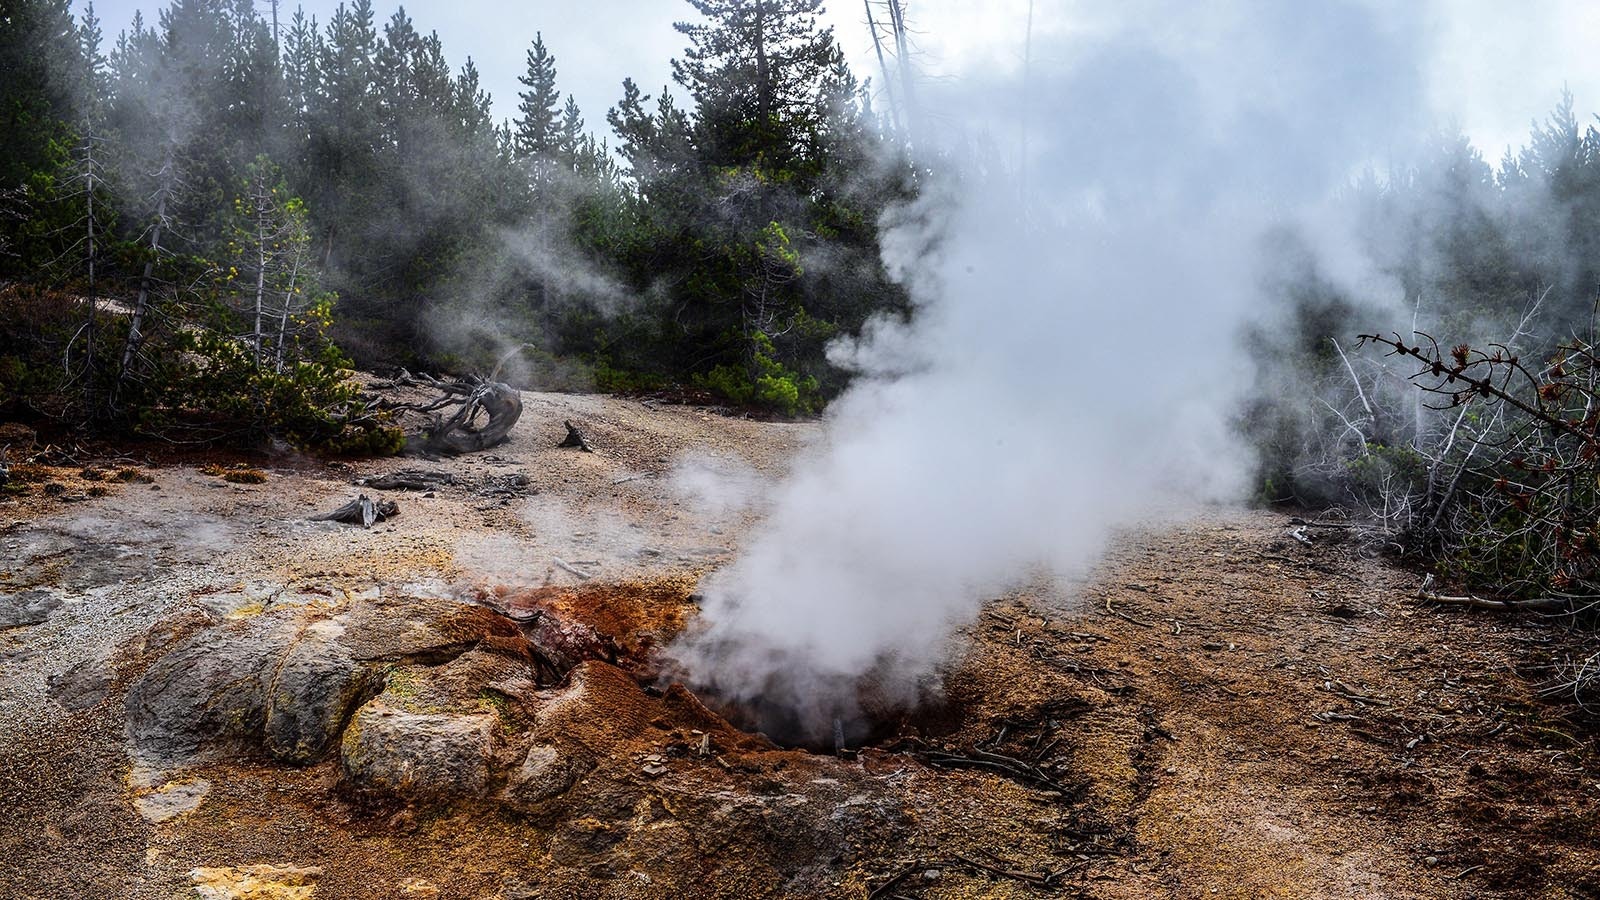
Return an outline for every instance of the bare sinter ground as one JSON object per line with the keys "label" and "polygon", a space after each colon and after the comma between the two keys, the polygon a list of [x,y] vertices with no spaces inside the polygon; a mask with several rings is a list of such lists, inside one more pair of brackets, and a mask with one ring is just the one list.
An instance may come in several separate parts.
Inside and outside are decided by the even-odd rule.
{"label": "bare sinter ground", "polygon": [[[695,408],[592,396],[532,394],[510,444],[451,462],[272,460],[265,484],[233,484],[174,461],[141,467],[153,484],[86,482],[74,466],[0,507],[0,898],[80,898],[969,897],[1600,897],[1595,719],[1561,696],[1541,696],[1580,639],[1551,624],[1418,604],[1415,575],[1359,553],[1340,528],[1310,528],[1311,546],[1288,538],[1289,518],[1268,512],[1217,513],[1190,524],[1125,534],[1090,579],[997,597],[960,633],[943,709],[901,722],[899,732],[849,759],[782,749],[738,732],[682,692],[648,690],[647,654],[692,616],[693,576],[725,562],[759,512],[735,489],[778,476],[816,427],[737,420]],[[291,627],[278,672],[312,636],[353,659],[357,688],[333,720],[335,744],[289,764],[242,738],[184,759],[159,758],[130,738],[129,711],[176,648],[267,644]],[[369,530],[305,519],[352,497],[354,479],[419,466],[454,476],[430,495],[394,492],[402,514]],[[412,738],[396,721],[483,741],[470,773],[450,767],[440,794],[380,756]],[[525,666],[531,610],[602,639],[612,660],[583,663],[557,680]],[[601,452],[557,450],[564,418],[581,424]],[[688,457],[719,478],[666,477]],[[529,794],[536,761],[560,783]],[[221,722],[237,738],[260,725]]]}

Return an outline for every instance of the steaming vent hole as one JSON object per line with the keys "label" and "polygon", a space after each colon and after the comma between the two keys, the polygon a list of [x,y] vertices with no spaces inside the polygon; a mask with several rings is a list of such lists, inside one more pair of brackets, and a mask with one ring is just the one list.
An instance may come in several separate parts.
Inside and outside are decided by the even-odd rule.
{"label": "steaming vent hole", "polygon": [[911,741],[927,741],[956,731],[962,719],[962,708],[948,698],[927,698],[913,706],[878,704],[861,701],[874,693],[872,684],[863,684],[854,701],[823,704],[780,700],[781,695],[763,695],[743,700],[720,697],[706,690],[698,694],[701,700],[741,730],[763,735],[781,748],[828,754],[871,747],[890,749]]}
{"label": "steaming vent hole", "polygon": [[870,747],[890,748],[910,740],[928,740],[954,732],[961,722],[962,708],[935,687],[888,690],[875,672],[846,683],[809,678],[732,691],[695,683],[691,673],[680,672],[661,653],[695,615],[694,582],[686,576],[638,582],[587,584],[575,587],[514,588],[503,586],[478,590],[476,599],[516,622],[540,659],[541,679],[559,681],[581,662],[595,659],[621,669],[649,693],[659,695],[674,683],[682,683],[699,701],[743,732],[762,735],[781,748],[828,754]]}

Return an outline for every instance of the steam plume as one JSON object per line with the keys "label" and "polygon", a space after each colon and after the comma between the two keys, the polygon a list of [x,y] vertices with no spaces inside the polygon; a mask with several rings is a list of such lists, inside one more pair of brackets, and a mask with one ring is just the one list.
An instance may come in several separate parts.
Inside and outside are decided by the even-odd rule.
{"label": "steam plume", "polygon": [[[764,726],[825,742],[835,717],[851,718],[864,673],[881,701],[914,702],[942,661],[950,631],[975,615],[979,603],[1044,566],[1058,573],[1090,564],[1114,528],[1238,494],[1251,460],[1227,427],[1242,375],[1232,347],[1242,322],[1258,304],[1256,250],[1263,229],[1287,219],[1314,231],[1320,202],[1378,147],[1392,147],[1396,122],[1414,120],[1418,82],[1409,51],[1409,23],[1359,3],[1241,4],[1146,3],[1033,51],[1027,197],[993,155],[944,147],[956,174],[897,214],[885,261],[907,281],[920,307],[913,323],[878,322],[858,341],[834,349],[863,376],[830,411],[824,451],[804,460],[772,499],[770,517],[733,564],[705,580],[702,626],[674,648],[691,679],[714,695],[750,702],[775,714]],[[944,111],[934,127],[979,147],[1016,126],[991,117],[1024,92],[1015,79],[968,76],[946,83],[928,108]]]}

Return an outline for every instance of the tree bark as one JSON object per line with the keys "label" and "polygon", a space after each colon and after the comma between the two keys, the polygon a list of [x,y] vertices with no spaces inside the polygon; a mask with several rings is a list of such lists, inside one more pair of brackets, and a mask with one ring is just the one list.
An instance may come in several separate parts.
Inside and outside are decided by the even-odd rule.
{"label": "tree bark", "polygon": [[144,265],[141,276],[139,290],[118,372],[115,390],[119,396],[124,386],[128,372],[142,342],[142,327],[147,314],[155,261],[160,254],[162,233],[166,218],[167,201],[172,192],[175,178],[175,166],[173,145],[169,142],[158,185],[156,218],[152,228],[150,246],[151,256]]}
{"label": "tree bark", "polygon": [[254,202],[257,230],[257,273],[254,306],[254,323],[252,335],[253,359],[255,367],[259,369],[261,364],[263,307],[268,254],[266,228],[269,201],[264,180],[260,174],[256,177]]}

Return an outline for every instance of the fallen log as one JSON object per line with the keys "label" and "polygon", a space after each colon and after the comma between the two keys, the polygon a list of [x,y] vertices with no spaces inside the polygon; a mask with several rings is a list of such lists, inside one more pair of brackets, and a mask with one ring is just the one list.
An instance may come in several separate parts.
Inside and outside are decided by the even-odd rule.
{"label": "fallen log", "polygon": [[553,561],[556,566],[573,575],[581,580],[589,580],[593,578],[592,574],[579,569],[559,558],[553,557]]}
{"label": "fallen log", "polygon": [[1452,605],[1499,611],[1541,611],[1560,612],[1572,609],[1576,601],[1594,601],[1600,598],[1562,595],[1522,599],[1502,600],[1483,598],[1469,594],[1457,596],[1444,595],[1432,590],[1434,575],[1428,574],[1414,596],[1416,600],[1443,605]]}
{"label": "fallen log", "polygon": [[924,751],[921,755],[924,761],[935,767],[975,769],[986,770],[1037,789],[1053,791],[1063,796],[1073,796],[1077,791],[1057,781],[1037,767],[1023,760],[997,753],[984,751],[975,748],[967,753],[957,753],[935,750]]}
{"label": "fallen log", "polygon": [[309,517],[309,521],[333,521],[360,525],[365,528],[370,528],[375,523],[398,515],[398,504],[393,501],[374,501],[363,493],[342,506],[328,513]]}
{"label": "fallen log", "polygon": [[1509,600],[1497,600],[1468,595],[1455,596],[1430,593],[1418,595],[1417,599],[1441,605],[1453,605],[1500,611],[1565,611],[1573,605],[1571,600],[1559,597],[1544,597]]}
{"label": "fallen log", "polygon": [[451,473],[422,470],[403,470],[385,475],[364,477],[356,480],[355,484],[381,490],[396,490],[425,491],[434,490],[441,486],[455,484],[455,478]]}

